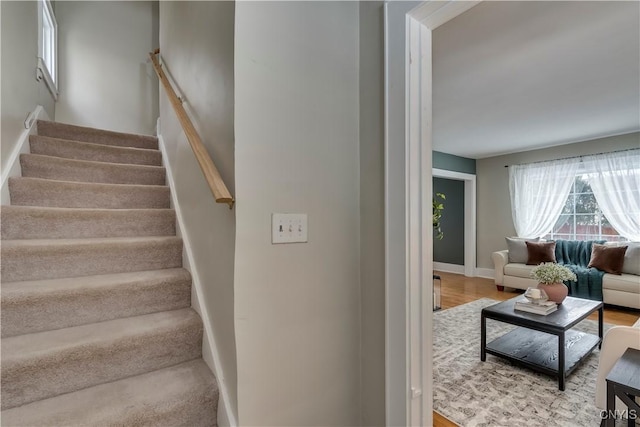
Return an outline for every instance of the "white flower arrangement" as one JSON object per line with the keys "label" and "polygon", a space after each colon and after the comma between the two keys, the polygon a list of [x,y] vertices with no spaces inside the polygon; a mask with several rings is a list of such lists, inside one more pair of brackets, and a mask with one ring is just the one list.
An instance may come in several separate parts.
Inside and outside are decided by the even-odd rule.
{"label": "white flower arrangement", "polygon": [[549,263],[544,263],[532,269],[530,276],[538,281],[539,283],[546,284],[560,283],[567,280],[575,281],[577,278],[575,274],[568,268],[553,262],[547,262]]}

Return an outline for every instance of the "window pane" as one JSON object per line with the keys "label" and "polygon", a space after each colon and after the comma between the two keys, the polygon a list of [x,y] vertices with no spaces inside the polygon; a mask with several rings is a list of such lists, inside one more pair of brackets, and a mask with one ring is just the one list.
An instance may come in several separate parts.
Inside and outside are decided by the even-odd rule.
{"label": "window pane", "polygon": [[574,195],[570,194],[568,197],[564,207],[562,211],[562,214],[573,214],[574,212]]}
{"label": "window pane", "polygon": [[597,213],[598,207],[595,197],[592,193],[583,193],[575,195],[576,205],[576,213]]}
{"label": "window pane", "polygon": [[553,229],[553,234],[573,234],[574,230],[573,223],[573,215],[560,215],[560,216]]}
{"label": "window pane", "polygon": [[55,85],[56,79],[56,29],[53,16],[50,12],[50,6],[47,5],[48,0],[42,0],[39,2],[42,18],[40,32],[41,30],[41,51],[39,51],[39,55],[42,59],[49,74]]}
{"label": "window pane", "polygon": [[590,185],[589,186],[587,175],[578,175],[576,178],[575,184],[575,188],[574,192],[577,193],[591,193],[592,191]]}
{"label": "window pane", "polygon": [[602,234],[604,235],[613,236],[617,236],[619,233],[613,227],[606,218],[603,215],[602,220]]}
{"label": "window pane", "polygon": [[618,235],[615,236],[603,235],[602,239],[612,242],[624,242],[628,240],[623,237]]}
{"label": "window pane", "polygon": [[599,235],[599,215],[576,215],[576,234],[585,235]]}

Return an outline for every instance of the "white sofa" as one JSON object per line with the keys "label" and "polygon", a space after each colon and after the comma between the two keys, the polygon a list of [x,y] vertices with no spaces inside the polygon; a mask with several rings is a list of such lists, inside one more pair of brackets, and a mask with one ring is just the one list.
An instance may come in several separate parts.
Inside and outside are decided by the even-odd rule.
{"label": "white sofa", "polygon": [[[605,304],[609,304],[637,309],[640,309],[640,276],[633,274],[627,274],[617,275],[606,273],[603,278],[603,299]],[[504,287],[522,289],[526,290],[529,287],[537,287],[537,280],[530,278],[530,272],[536,266],[517,263],[509,263],[508,250],[493,252],[492,259],[494,263],[495,279],[495,283],[500,291]]]}
{"label": "white sofa", "polygon": [[[600,353],[596,386],[596,406],[601,409],[606,409],[606,377],[613,367],[613,366],[626,350],[628,348],[640,349],[640,318],[632,327],[624,326],[616,326],[608,330],[604,337]],[[616,410],[623,410],[627,407],[618,399],[616,399]],[[640,416],[636,421],[636,425],[640,425]]]}

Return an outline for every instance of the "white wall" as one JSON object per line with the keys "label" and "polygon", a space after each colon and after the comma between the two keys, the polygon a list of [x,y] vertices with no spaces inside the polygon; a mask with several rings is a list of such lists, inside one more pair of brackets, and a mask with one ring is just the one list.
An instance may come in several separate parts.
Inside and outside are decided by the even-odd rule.
{"label": "white wall", "polygon": [[[162,2],[160,4],[160,46],[165,71],[169,72],[177,85],[177,90],[186,100],[184,105],[212,158],[231,193],[235,194],[234,175],[234,23],[235,4],[231,2]],[[160,132],[166,144],[168,159],[175,179],[176,195],[182,211],[184,221],[182,233],[188,235],[193,251],[195,264],[203,289],[198,299],[208,312],[212,323],[206,326],[212,330],[220,361],[220,370],[217,374],[226,391],[225,401],[219,403],[219,414],[227,404],[233,414],[237,413],[236,390],[236,352],[234,322],[234,287],[235,211],[224,204],[216,204],[163,89],[160,98]],[[203,355],[210,367],[214,367],[206,340]]]}
{"label": "white wall", "polygon": [[30,112],[34,111],[37,105],[42,105],[49,117],[54,117],[55,104],[53,98],[44,82],[37,82],[35,78],[36,74],[36,60],[38,49],[37,37],[38,33],[37,1],[0,1],[1,29],[1,136],[0,153],[2,170],[6,169],[9,155],[16,146],[19,137],[24,130],[24,120]]}
{"label": "white wall", "polygon": [[615,151],[640,147],[640,133],[629,134],[581,142],[544,149],[523,152],[477,160],[477,237],[477,264],[479,268],[493,268],[491,254],[495,251],[506,249],[505,237],[515,235],[515,227],[512,220],[510,196],[509,191],[509,172],[505,165],[509,165],[557,159],[561,158]]}
{"label": "white wall", "polygon": [[55,121],[133,133],[154,134],[158,112],[158,81],[150,64],[147,60],[149,52],[158,47],[158,2],[117,1],[113,2],[91,1],[57,1],[56,12],[59,28],[59,86],[60,96],[56,110]]}
{"label": "white wall", "polygon": [[[361,424],[360,381],[359,197],[358,2],[238,2],[236,9],[236,160],[237,218],[235,286],[239,421],[241,425],[352,426]],[[309,242],[305,244],[271,245],[270,221],[272,212],[308,213]]]}

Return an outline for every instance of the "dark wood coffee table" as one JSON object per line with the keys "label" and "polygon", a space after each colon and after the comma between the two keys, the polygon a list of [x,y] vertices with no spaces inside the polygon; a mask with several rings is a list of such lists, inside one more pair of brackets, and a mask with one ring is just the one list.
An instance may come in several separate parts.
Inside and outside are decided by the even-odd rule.
{"label": "dark wood coffee table", "polygon": [[[514,310],[515,301],[527,300],[521,295],[509,300],[484,308],[481,313],[481,360],[485,362],[487,353],[497,356],[546,374],[557,376],[559,389],[565,390],[565,378],[601,343],[603,335],[603,302],[577,298],[567,297],[554,313],[547,315],[540,315]],[[486,344],[486,319],[491,319],[515,325],[520,327]],[[599,314],[599,336],[597,336],[570,329],[597,310]]]}

